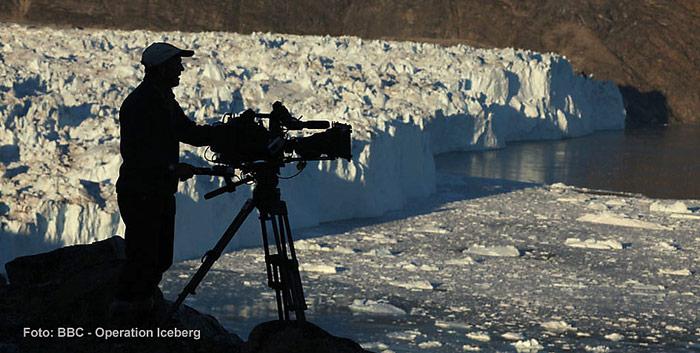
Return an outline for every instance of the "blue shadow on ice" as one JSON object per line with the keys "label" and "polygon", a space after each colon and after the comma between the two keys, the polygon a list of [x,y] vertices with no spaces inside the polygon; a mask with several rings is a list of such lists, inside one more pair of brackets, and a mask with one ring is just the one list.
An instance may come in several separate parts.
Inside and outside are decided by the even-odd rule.
{"label": "blue shadow on ice", "polygon": [[404,209],[389,212],[381,216],[377,217],[343,220],[323,223],[318,226],[297,230],[294,238],[305,239],[346,232],[359,228],[393,221],[440,211],[449,208],[446,203],[476,199],[511,192],[523,189],[541,186],[542,184],[501,179],[464,176],[453,174],[442,173],[438,171],[437,193],[427,198],[410,201]]}

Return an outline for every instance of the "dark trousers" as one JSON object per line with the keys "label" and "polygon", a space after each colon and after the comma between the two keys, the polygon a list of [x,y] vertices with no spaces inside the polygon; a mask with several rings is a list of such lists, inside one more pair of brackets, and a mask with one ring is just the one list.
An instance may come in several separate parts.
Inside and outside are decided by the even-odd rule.
{"label": "dark trousers", "polygon": [[125,194],[119,193],[118,198],[119,209],[126,228],[125,232],[126,254],[127,260],[120,276],[116,295],[117,299],[128,301],[144,300],[155,294],[164,272],[171,266],[173,259],[174,227],[176,207],[174,195],[153,195]]}

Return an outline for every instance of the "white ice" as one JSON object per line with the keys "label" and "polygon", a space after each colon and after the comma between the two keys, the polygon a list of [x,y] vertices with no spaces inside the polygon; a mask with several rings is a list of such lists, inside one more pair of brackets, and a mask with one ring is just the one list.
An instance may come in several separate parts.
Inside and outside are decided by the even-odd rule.
{"label": "white ice", "polygon": [[[426,197],[436,191],[433,154],[450,151],[499,148],[510,141],[575,137],[603,129],[622,129],[625,111],[616,85],[575,75],[569,62],[561,55],[512,49],[478,49],[463,45],[447,47],[423,43],[364,40],[355,37],[303,36],[272,34],[197,33],[39,28],[0,23],[0,173],[2,235],[0,239],[0,262],[22,255],[66,245],[89,242],[123,233],[113,189],[120,161],[117,112],[122,101],[143,77],[139,61],[142,49],[153,41],[165,41],[196,50],[195,60],[190,60],[175,94],[185,111],[200,124],[216,121],[222,113],[251,108],[267,112],[274,100],[282,100],[296,116],[352,123],[354,160],[312,163],[302,175],[281,185],[295,229],[333,220],[376,216],[404,207],[410,199]],[[175,254],[178,259],[198,257],[214,243],[250,192],[248,188],[205,202],[201,195],[221,185],[217,178],[198,177],[180,185]],[[257,223],[249,220],[230,248],[258,244]],[[182,146],[182,160],[204,166],[202,149]],[[417,226],[415,231],[427,235],[449,231],[434,225]],[[293,166],[282,174],[293,174]]]}

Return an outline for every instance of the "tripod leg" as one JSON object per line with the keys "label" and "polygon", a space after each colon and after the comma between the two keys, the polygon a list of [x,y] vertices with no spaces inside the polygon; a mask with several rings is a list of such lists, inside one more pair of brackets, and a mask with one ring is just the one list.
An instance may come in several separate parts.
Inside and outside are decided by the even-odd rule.
{"label": "tripod leg", "polygon": [[283,221],[284,227],[288,242],[291,259],[293,266],[290,270],[292,295],[293,299],[296,319],[300,321],[306,321],[305,316],[305,311],[307,307],[305,300],[300,274],[298,268],[298,262],[293,243],[293,238],[287,213],[285,212],[280,219]]}
{"label": "tripod leg", "polygon": [[189,294],[194,294],[197,287],[204,278],[215,262],[221,255],[230,241],[235,235],[245,220],[255,208],[255,203],[253,199],[248,199],[227,229],[217,243],[214,248],[210,250],[205,254],[203,263],[178,296],[177,300],[173,304],[164,320],[170,319]]}
{"label": "tripod leg", "polygon": [[272,215],[271,220],[272,227],[277,249],[277,266],[280,272],[280,284],[282,291],[282,301],[284,317],[285,320],[289,320],[289,313],[292,303],[289,291],[288,259],[284,244],[285,235],[279,232],[282,230],[278,227],[278,218],[281,215]]}
{"label": "tripod leg", "polygon": [[281,285],[277,262],[272,260],[269,249],[269,243],[266,222],[271,217],[266,213],[261,212],[259,217],[261,226],[262,240],[263,241],[267,275],[268,279],[268,287],[272,288],[275,290],[278,313],[279,320],[284,320],[284,312],[281,295],[282,286]]}

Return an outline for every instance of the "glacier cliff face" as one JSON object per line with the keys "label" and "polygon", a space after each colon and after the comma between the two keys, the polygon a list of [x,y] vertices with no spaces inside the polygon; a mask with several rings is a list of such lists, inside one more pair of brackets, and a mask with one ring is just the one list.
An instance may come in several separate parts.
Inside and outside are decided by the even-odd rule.
{"label": "glacier cliff face", "polygon": [[[139,62],[142,49],[153,41],[167,41],[196,51],[195,59],[189,60],[175,94],[183,109],[200,124],[217,121],[222,113],[250,108],[269,112],[271,102],[281,99],[294,115],[350,123],[353,127],[353,160],[313,163],[297,178],[280,182],[284,198],[288,201],[292,226],[303,227],[338,219],[375,216],[402,207],[409,199],[427,196],[435,190],[434,154],[449,151],[498,148],[510,141],[581,136],[597,130],[623,128],[625,114],[619,90],[612,83],[596,81],[574,74],[568,60],[558,55],[511,49],[481,50],[462,45],[450,47],[408,42],[368,41],[352,37],[327,37],[266,34],[197,33],[30,28],[0,23],[0,172],[0,202],[0,263],[17,256],[71,244],[84,243],[122,233],[114,188],[120,163],[119,150],[118,108],[123,100],[143,76]],[[199,256],[215,242],[250,193],[245,189],[204,202],[202,194],[221,185],[216,178],[197,177],[180,185],[178,200],[175,255],[179,259]],[[232,248],[259,243],[257,219],[252,216],[232,244]],[[182,161],[204,166],[203,149],[182,145]],[[293,165],[282,173],[288,175],[295,173]]]}

